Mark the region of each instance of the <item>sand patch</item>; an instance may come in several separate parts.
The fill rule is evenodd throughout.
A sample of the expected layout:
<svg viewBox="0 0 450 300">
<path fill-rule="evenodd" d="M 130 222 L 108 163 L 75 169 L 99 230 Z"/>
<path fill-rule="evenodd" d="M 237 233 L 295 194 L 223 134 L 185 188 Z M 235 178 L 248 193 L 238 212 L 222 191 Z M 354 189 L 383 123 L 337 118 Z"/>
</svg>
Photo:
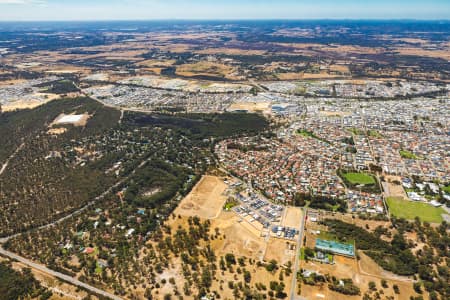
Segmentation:
<svg viewBox="0 0 450 300">
<path fill-rule="evenodd" d="M 211 176 L 203 176 L 202 178 L 193 189 L 181 202 L 174 212 L 176 215 L 189 216 L 198 216 L 202 218 L 209 219 L 217 218 L 217 217 L 221 211 L 226 200 L 226 196 L 222 194 L 227 189 L 227 185 L 219 177 Z"/>
<path fill-rule="evenodd" d="M 252 112 L 261 111 L 266 112 L 270 111 L 271 102 L 243 102 L 239 103 L 232 103 L 228 109 L 230 111 L 247 111 Z"/>
<path fill-rule="evenodd" d="M 54 125 L 67 125 L 80 126 L 84 126 L 86 125 L 88 120 L 91 116 L 88 114 L 77 114 L 79 115 L 73 114 L 66 114 L 62 113 L 54 120 L 50 126 L 50 127 Z"/>
<path fill-rule="evenodd" d="M 402 198 L 406 200 L 408 198 L 404 189 L 402 185 L 400 184 L 395 184 L 394 181 L 402 182 L 401 181 L 401 177 L 397 176 L 385 176 L 386 180 L 386 183 L 388 188 L 386 192 L 387 192 L 387 197 L 398 197 Z"/>
<path fill-rule="evenodd" d="M 288 207 L 287 206 L 285 215 L 281 223 L 282 225 L 283 226 L 293 228 L 300 229 L 300 225 L 303 215 L 302 210 L 298 207 Z"/>
<path fill-rule="evenodd" d="M 264 260 L 268 262 L 272 260 L 276 260 L 279 264 L 284 265 L 290 261 L 293 263 L 296 251 L 296 244 L 292 242 L 285 240 L 274 238 L 270 238 L 269 243 L 268 241 L 266 252 L 264 258 Z"/>
</svg>

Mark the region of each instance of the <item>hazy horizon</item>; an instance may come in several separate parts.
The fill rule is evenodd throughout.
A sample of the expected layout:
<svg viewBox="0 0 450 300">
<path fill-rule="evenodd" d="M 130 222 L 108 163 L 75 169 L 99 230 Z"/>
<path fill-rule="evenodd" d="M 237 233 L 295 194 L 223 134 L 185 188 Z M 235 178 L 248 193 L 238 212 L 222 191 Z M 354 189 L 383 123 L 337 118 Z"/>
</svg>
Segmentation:
<svg viewBox="0 0 450 300">
<path fill-rule="evenodd" d="M 271 18 L 250 19 L 246 18 L 238 19 L 218 19 L 220 18 L 212 19 L 164 18 L 166 19 L 84 19 L 62 20 L 63 19 L 47 20 L 0 20 L 0 23 L 63 23 L 82 22 L 80 23 L 89 22 L 161 22 L 262 22 L 266 21 L 275 22 L 324 22 L 328 21 L 345 22 L 390 22 L 434 22 L 450 22 L 450 19 L 428 19 L 406 18 L 377 19 L 363 18 L 314 18 L 308 19 L 304 18 L 292 19 Z"/>
<path fill-rule="evenodd" d="M 185 20 L 344 20 L 450 20 L 450 1 L 442 0 L 431 0 L 425 3 L 417 0 L 387 0 L 369 1 L 345 0 L 337 1 L 327 0 L 305 1 L 285 0 L 276 1 L 262 0 L 218 0 L 213 2 L 206 0 L 109 0 L 58 0 L 0 0 L 0 21 L 120 21 Z"/>
</svg>

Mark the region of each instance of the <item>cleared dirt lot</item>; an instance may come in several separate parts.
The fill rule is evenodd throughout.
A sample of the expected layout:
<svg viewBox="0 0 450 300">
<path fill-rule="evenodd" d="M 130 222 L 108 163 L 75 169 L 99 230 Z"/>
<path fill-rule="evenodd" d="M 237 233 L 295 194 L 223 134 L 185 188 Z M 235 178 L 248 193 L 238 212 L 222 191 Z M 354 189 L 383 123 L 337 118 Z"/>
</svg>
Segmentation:
<svg viewBox="0 0 450 300">
<path fill-rule="evenodd" d="M 266 254 L 265 252 L 264 260 L 267 261 L 276 260 L 278 263 L 283 265 L 288 263 L 290 260 L 293 264 L 293 260 L 296 252 L 296 244 L 292 242 L 285 240 L 271 237 L 267 245 Z"/>
<path fill-rule="evenodd" d="M 300 221 L 302 220 L 303 214 L 301 209 L 297 207 L 287 207 L 286 210 L 285 216 L 282 221 L 282 226 L 299 229 L 300 227 Z"/>
<path fill-rule="evenodd" d="M 242 103 L 237 103 L 231 104 L 229 108 L 227 109 L 232 111 L 235 110 L 244 110 L 252 112 L 260 111 L 269 112 L 271 103 L 269 102 L 240 102 Z"/>
<path fill-rule="evenodd" d="M 223 207 L 227 197 L 223 194 L 227 187 L 223 180 L 215 176 L 203 176 L 202 178 L 193 189 L 181 202 L 174 212 L 176 215 L 187 216 L 197 216 L 201 218 L 210 219 L 217 218 Z"/>
<path fill-rule="evenodd" d="M 347 278 L 351 278 L 355 284 L 359 286 L 360 281 L 361 283 L 361 278 L 357 272 L 357 265 L 356 260 L 349 258 L 334 256 L 336 264 L 332 265 L 326 264 L 322 264 L 318 262 L 302 262 L 301 267 L 305 269 L 317 272 L 323 275 L 329 274 L 336 277 L 340 279 Z M 361 296 L 349 296 L 333 292 L 329 290 L 326 284 L 323 287 L 317 286 L 312 287 L 302 283 L 302 295 L 308 299 L 361 299 Z"/>
<path fill-rule="evenodd" d="M 359 284 L 362 292 L 366 292 L 368 289 L 368 285 L 370 281 L 375 282 L 378 290 L 383 290 L 384 296 L 391 296 L 398 300 L 408 299 L 412 296 L 416 297 L 418 294 L 414 292 L 413 283 L 408 278 L 396 275 L 389 272 L 385 271 L 366 255 L 360 253 L 361 259 L 358 263 L 359 263 L 358 269 L 358 273 L 361 280 Z M 400 291 L 399 295 L 395 294 L 392 288 L 394 284 L 398 286 Z M 382 278 L 387 281 L 388 287 L 386 288 L 382 288 L 381 283 Z M 426 294 L 423 298 L 427 299 Z M 366 272 L 371 274 L 367 276 Z"/>
<path fill-rule="evenodd" d="M 351 114 L 350 112 L 330 111 L 321 111 L 320 114 L 326 116 L 332 117 L 334 116 L 339 117 L 343 117 L 347 116 Z"/>
<path fill-rule="evenodd" d="M 273 272 L 267 271 L 264 266 L 259 266 L 255 263 L 262 260 L 270 261 L 274 258 L 279 266 L 294 259 L 295 250 L 289 250 L 287 243 L 293 244 L 281 239 L 270 239 L 261 235 L 261 230 L 256 229 L 253 223 L 249 223 L 233 212 L 223 210 L 223 201 L 212 203 L 208 203 L 218 198 L 212 195 L 220 194 L 227 189 L 221 178 L 213 176 L 205 176 L 197 185 L 188 197 L 183 200 L 166 223 L 173 231 L 177 228 L 189 229 L 188 218 L 194 215 L 198 215 L 203 222 L 205 218 L 197 212 L 208 215 L 214 215 L 217 211 L 217 217 L 209 219 L 211 223 L 211 233 L 219 231 L 219 237 L 211 239 L 207 243 L 212 249 L 217 257 L 224 256 L 230 252 L 237 257 L 246 257 L 245 269 L 251 273 L 251 281 L 250 286 L 254 289 L 257 282 L 269 287 L 271 281 L 278 281 L 283 268 L 279 268 Z M 220 299 L 234 299 L 233 290 L 228 287 L 228 282 L 236 282 L 242 275 L 226 270 L 219 270 L 212 284 L 211 290 L 220 291 Z M 185 280 L 181 270 L 174 267 L 181 264 L 180 257 L 171 257 L 170 269 L 162 274 L 158 280 L 169 277 L 173 277 L 178 290 L 182 290 Z M 153 292 L 155 299 L 161 299 L 162 295 L 173 292 L 174 286 L 167 282 L 161 285 L 162 289 Z M 288 276 L 284 273 L 285 293 L 289 292 L 292 275 Z M 198 206 L 199 210 L 180 208 L 187 203 L 193 203 Z M 182 296 L 186 299 L 194 299 L 194 296 Z M 192 195 L 197 195 L 196 201 L 193 200 Z M 202 195 L 202 199 L 198 199 L 199 195 Z M 206 208 L 210 208 L 209 212 Z"/>
<path fill-rule="evenodd" d="M 394 181 L 402 182 L 401 181 L 401 177 L 397 176 L 385 176 L 386 180 L 387 190 L 387 197 L 400 197 L 404 199 L 408 198 L 401 184 L 399 185 L 394 183 Z"/>
<path fill-rule="evenodd" d="M 239 223 L 239 217 L 235 216 L 232 212 L 223 212 L 220 217 L 212 221 L 212 228 L 218 228 L 226 237 L 222 240 L 215 240 L 211 242 L 212 248 L 220 255 L 224 255 L 228 253 L 232 253 L 236 255 L 243 256 L 259 260 L 261 259 L 266 247 L 266 243 L 257 230 L 252 230 L 249 224 L 244 221 Z"/>
<path fill-rule="evenodd" d="M 2 104 L 2 110 L 5 111 L 11 111 L 23 109 L 32 109 L 51 101 L 60 98 L 60 96 L 55 94 L 40 93 L 36 93 L 34 96 L 36 97 L 36 100 L 21 100 Z"/>
</svg>

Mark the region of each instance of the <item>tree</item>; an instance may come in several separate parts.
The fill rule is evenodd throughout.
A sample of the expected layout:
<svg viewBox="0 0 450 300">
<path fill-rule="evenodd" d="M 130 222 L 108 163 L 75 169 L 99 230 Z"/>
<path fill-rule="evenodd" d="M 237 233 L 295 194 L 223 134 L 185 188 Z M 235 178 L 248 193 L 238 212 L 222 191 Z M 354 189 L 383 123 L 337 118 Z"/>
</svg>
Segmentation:
<svg viewBox="0 0 450 300">
<path fill-rule="evenodd" d="M 250 283 L 251 281 L 251 273 L 249 271 L 245 270 L 244 271 L 244 280 L 246 283 Z"/>
<path fill-rule="evenodd" d="M 228 266 L 230 265 L 234 265 L 236 264 L 236 260 L 234 254 L 228 253 L 225 255 L 225 259 Z"/>
<path fill-rule="evenodd" d="M 153 299 L 152 294 L 152 290 L 150 288 L 146 288 L 144 295 L 145 298 L 149 300 L 152 300 Z"/>
<path fill-rule="evenodd" d="M 431 300 L 437 300 L 439 299 L 437 293 L 435 291 L 431 291 L 429 295 L 430 299 Z"/>
<path fill-rule="evenodd" d="M 399 288 L 397 284 L 395 284 L 393 285 L 393 289 L 395 293 L 396 294 L 400 294 L 400 292 Z"/>
<path fill-rule="evenodd" d="M 418 293 L 421 294 L 422 292 L 421 287 L 421 283 L 419 282 L 415 282 L 413 285 L 414 290 Z"/>
<path fill-rule="evenodd" d="M 306 257 L 314 257 L 315 253 L 314 250 L 308 247 L 305 247 L 304 249 L 304 253 Z"/>
<path fill-rule="evenodd" d="M 277 263 L 277 261 L 276 260 L 272 260 L 265 266 L 267 271 L 271 272 L 277 269 L 278 268 Z"/>
</svg>

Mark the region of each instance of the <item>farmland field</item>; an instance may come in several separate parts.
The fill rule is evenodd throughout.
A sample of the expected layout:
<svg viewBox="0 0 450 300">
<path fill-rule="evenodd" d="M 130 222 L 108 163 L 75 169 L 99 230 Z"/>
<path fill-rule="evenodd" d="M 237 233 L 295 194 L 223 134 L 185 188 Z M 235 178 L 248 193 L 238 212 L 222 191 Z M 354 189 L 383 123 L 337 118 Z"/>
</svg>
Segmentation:
<svg viewBox="0 0 450 300">
<path fill-rule="evenodd" d="M 443 221 L 442 214 L 446 212 L 441 208 L 437 208 L 425 203 L 408 201 L 393 197 L 388 197 L 387 202 L 391 214 L 397 217 L 401 217 L 409 220 L 413 220 L 417 215 L 423 221 L 435 223 L 439 223 Z"/>
</svg>

